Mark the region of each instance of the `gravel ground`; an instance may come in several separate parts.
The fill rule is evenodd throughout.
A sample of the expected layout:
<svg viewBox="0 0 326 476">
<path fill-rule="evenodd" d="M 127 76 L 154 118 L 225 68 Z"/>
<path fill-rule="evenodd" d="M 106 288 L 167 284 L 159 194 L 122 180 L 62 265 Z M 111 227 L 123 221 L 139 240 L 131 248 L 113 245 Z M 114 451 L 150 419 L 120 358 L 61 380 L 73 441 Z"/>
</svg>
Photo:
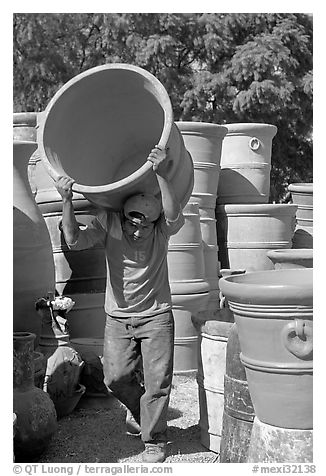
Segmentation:
<svg viewBox="0 0 326 476">
<path fill-rule="evenodd" d="M 105 408 L 101 408 L 99 402 L 96 408 L 87 408 L 87 399 L 83 399 L 73 413 L 59 420 L 58 429 L 46 451 L 38 460 L 39 463 L 140 463 L 143 444 L 139 438 L 129 436 L 125 434 L 125 409 L 114 397 L 107 397 Z M 202 446 L 200 440 L 198 392 L 195 375 L 174 375 L 168 418 L 169 433 L 168 456 L 165 463 L 213 463 L 218 462 L 218 455 Z"/>
</svg>

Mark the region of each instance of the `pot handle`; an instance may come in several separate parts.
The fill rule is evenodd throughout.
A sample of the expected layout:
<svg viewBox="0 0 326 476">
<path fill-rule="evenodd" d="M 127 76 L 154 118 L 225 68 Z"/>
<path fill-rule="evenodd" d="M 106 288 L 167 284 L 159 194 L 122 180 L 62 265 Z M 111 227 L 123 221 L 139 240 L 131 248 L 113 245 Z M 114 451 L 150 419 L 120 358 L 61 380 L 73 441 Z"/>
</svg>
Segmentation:
<svg viewBox="0 0 326 476">
<path fill-rule="evenodd" d="M 251 150 L 256 151 L 258 150 L 261 145 L 261 143 L 259 139 L 255 137 L 252 137 L 249 141 L 249 146 Z"/>
<path fill-rule="evenodd" d="M 298 319 L 294 319 L 294 321 L 290 322 L 283 328 L 281 332 L 282 340 L 284 345 L 291 353 L 297 357 L 302 359 L 306 358 L 312 354 L 313 348 L 313 330 L 312 325 L 309 325 L 309 321 L 306 321 Z"/>
</svg>

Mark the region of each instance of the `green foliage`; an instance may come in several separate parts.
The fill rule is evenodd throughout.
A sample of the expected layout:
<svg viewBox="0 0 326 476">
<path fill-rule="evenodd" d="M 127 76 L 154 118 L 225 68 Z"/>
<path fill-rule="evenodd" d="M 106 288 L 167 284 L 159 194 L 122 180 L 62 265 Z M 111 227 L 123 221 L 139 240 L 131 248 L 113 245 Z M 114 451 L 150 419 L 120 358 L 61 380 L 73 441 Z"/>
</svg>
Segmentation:
<svg viewBox="0 0 326 476">
<path fill-rule="evenodd" d="M 234 122 L 257 122 L 274 124 L 279 128 L 273 142 L 271 185 L 271 200 L 280 201 L 285 194 L 286 186 L 292 182 L 312 182 L 312 18 L 306 14 L 276 13 L 206 14 L 138 13 L 108 14 L 74 13 L 20 14 L 14 14 L 14 111 L 41 111 L 60 87 L 75 75 L 97 65 L 116 62 L 135 64 L 151 72 L 162 82 L 170 96 L 176 120 L 192 120 L 222 124 Z"/>
</svg>

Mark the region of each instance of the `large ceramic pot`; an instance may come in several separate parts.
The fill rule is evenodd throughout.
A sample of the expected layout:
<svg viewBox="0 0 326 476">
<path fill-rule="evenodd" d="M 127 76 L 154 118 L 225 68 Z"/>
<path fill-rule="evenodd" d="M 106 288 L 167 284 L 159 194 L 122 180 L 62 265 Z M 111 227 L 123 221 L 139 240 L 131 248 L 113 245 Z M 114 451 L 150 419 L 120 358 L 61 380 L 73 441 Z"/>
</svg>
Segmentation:
<svg viewBox="0 0 326 476">
<path fill-rule="evenodd" d="M 169 165 L 168 174 L 169 180 L 174 184 L 178 198 L 183 205 L 187 203 L 193 187 L 193 166 L 190 154 L 186 151 L 182 137 L 173 120 L 172 106 L 168 95 L 162 84 L 151 74 L 145 70 L 136 66 L 118 63 L 99 66 L 81 73 L 70 80 L 56 93 L 44 111 L 44 119 L 40 126 L 40 151 L 50 175 L 56 177 L 61 174 L 70 175 L 75 181 L 73 190 L 80 193 L 97 205 L 118 210 L 130 195 L 140 192 L 159 193 L 159 188 L 151 163 L 147 161 L 148 154 L 155 145 L 164 148 L 169 147 L 171 161 Z"/>
<path fill-rule="evenodd" d="M 221 161 L 221 169 L 218 190 L 217 203 L 221 204 L 244 203 L 267 203 L 269 199 L 272 141 L 277 131 L 277 127 L 273 125 L 254 123 L 235 123 L 233 124 L 225 124 L 228 130 L 222 144 Z"/>
<path fill-rule="evenodd" d="M 220 287 L 234 315 L 238 330 L 241 349 L 241 360 L 245 367 L 250 392 L 256 415 L 261 422 L 284 428 L 305 430 L 312 428 L 312 371 L 313 367 L 312 320 L 312 301 L 313 297 L 312 278 L 313 269 L 282 269 L 258 272 L 251 272 L 240 275 L 225 277 L 220 280 Z"/>
<path fill-rule="evenodd" d="M 41 328 L 41 322 L 35 310 L 35 303 L 39 298 L 54 292 L 55 282 L 55 273 L 50 236 L 43 217 L 35 201 L 30 188 L 27 175 L 27 165 L 29 158 L 36 148 L 37 143 L 29 141 L 14 141 L 13 170 L 13 323 L 14 331 L 26 331 L 35 333 L 38 341 Z"/>
<path fill-rule="evenodd" d="M 16 430 L 14 440 L 14 444 L 16 461 L 29 461 L 38 456 L 45 450 L 57 428 L 57 417 L 54 405 L 49 395 L 39 388 L 35 387 L 34 382 L 34 360 L 33 351 L 35 334 L 24 332 L 14 333 L 13 340 L 13 356 L 14 360 L 13 367 L 14 374 L 13 409 L 17 417 Z"/>
<path fill-rule="evenodd" d="M 255 271 L 273 269 L 273 264 L 266 254 L 268 250 L 275 249 L 287 249 L 292 247 L 292 241 L 295 225 L 295 215 L 297 206 L 293 204 L 229 204 L 227 205 L 220 205 L 216 207 L 217 227 L 217 234 L 219 253 L 219 258 L 222 268 L 241 269 L 249 271 Z"/>
<path fill-rule="evenodd" d="M 291 194 L 292 202 L 298 206 L 296 216 L 296 227 L 293 239 L 293 248 L 313 248 L 313 183 L 294 183 L 289 185 L 288 190 Z"/>
</svg>

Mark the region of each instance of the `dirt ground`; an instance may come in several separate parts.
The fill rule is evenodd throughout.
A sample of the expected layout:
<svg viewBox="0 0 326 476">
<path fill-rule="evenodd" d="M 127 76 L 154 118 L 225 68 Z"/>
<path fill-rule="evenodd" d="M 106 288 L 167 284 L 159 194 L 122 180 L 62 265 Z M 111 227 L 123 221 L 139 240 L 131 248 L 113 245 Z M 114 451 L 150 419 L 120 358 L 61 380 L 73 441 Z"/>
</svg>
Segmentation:
<svg viewBox="0 0 326 476">
<path fill-rule="evenodd" d="M 140 463 L 143 446 L 140 438 L 125 435 L 125 409 L 114 397 L 104 398 L 105 406 L 103 399 L 97 399 L 97 404 L 91 408 L 84 397 L 73 413 L 59 420 L 58 429 L 47 449 L 39 459 L 38 463 Z M 195 373 L 190 375 L 174 375 L 168 418 L 169 438 L 167 463 L 218 463 L 218 454 L 206 449 L 200 441 L 198 390 Z"/>
</svg>

